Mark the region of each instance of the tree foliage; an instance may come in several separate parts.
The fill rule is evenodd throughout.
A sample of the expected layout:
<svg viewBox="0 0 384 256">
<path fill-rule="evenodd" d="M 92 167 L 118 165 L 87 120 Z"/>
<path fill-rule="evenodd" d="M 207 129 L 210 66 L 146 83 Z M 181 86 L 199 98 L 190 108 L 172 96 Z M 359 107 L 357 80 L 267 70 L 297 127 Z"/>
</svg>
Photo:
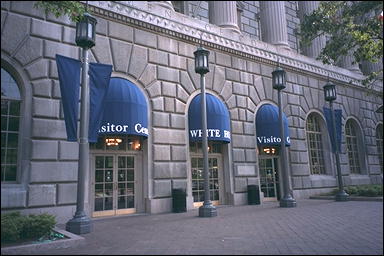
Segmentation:
<svg viewBox="0 0 384 256">
<path fill-rule="evenodd" d="M 379 16 L 383 9 L 383 1 L 325 1 L 319 3 L 319 8 L 314 11 L 311 15 L 305 16 L 303 22 L 301 22 L 300 30 L 299 34 L 302 46 L 309 45 L 314 38 L 324 35 L 328 38 L 327 42 L 317 59 L 322 61 L 325 64 L 336 64 L 341 56 L 345 56 L 352 51 L 356 64 L 365 61 L 376 63 L 383 59 L 383 20 Z M 383 71 L 382 66 L 380 71 L 371 73 L 362 81 L 365 85 L 381 76 Z"/>
<path fill-rule="evenodd" d="M 40 8 L 44 9 L 46 14 L 50 13 L 54 14 L 56 18 L 57 18 L 64 15 L 68 15 L 72 22 L 78 22 L 81 18 L 85 12 L 86 10 L 84 5 L 78 1 L 37 1 L 34 6 L 36 8 Z"/>
</svg>

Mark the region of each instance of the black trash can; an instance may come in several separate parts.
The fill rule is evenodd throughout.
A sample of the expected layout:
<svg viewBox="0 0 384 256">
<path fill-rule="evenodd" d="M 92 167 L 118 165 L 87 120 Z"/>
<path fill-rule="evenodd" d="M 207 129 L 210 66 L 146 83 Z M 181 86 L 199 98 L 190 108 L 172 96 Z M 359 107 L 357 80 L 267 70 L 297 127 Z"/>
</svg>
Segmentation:
<svg viewBox="0 0 384 256">
<path fill-rule="evenodd" d="M 260 204 L 260 200 L 259 187 L 258 185 L 249 185 L 247 186 L 248 196 L 248 204 L 251 205 L 258 205 Z"/>
<path fill-rule="evenodd" d="M 177 213 L 182 212 L 186 212 L 186 194 L 185 190 L 181 189 L 172 189 L 172 208 L 173 212 Z"/>
</svg>

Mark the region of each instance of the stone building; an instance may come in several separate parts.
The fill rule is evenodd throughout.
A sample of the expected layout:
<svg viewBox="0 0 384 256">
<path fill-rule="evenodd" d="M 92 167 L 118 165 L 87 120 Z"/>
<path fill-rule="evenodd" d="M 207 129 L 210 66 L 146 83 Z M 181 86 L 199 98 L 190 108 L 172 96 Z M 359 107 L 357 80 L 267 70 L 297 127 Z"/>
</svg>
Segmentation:
<svg viewBox="0 0 384 256">
<path fill-rule="evenodd" d="M 316 1 L 98 1 L 88 1 L 88 10 L 97 20 L 96 46 L 90 50 L 90 61 L 113 65 L 111 81 L 138 94 L 146 109 L 142 114 L 148 119 L 147 137 L 123 133 L 123 126 L 115 125 L 115 135 L 100 135 L 98 143 L 91 143 L 87 176 L 86 211 L 92 217 L 137 213 L 159 213 L 172 211 L 172 189 L 181 188 L 186 190 L 188 211 L 202 204 L 202 144 L 192 138 L 198 136 L 199 130 L 192 130 L 192 113 L 200 92 L 200 78 L 194 69 L 194 52 L 200 44 L 210 51 L 209 59 L 210 71 L 206 76 L 206 89 L 211 103 L 219 113 L 209 109 L 208 117 L 224 113 L 229 129 L 224 137 L 214 139 L 216 130 L 209 137 L 209 166 L 211 174 L 211 198 L 215 204 L 236 205 L 247 204 L 247 185 L 258 185 L 262 202 L 278 199 L 280 195 L 281 173 L 277 146 L 258 135 L 262 129 L 270 129 L 267 118 L 276 119 L 277 93 L 272 87 L 271 76 L 278 63 L 287 73 L 287 84 L 282 93 L 282 102 L 290 138 L 288 153 L 289 180 L 294 198 L 298 199 L 337 188 L 337 176 L 323 109 L 328 103 L 324 101 L 323 87 L 329 78 L 337 87 L 336 109 L 342 109 L 341 171 L 345 185 L 370 184 L 382 184 L 383 176 L 383 116 L 375 111 L 382 105 L 382 85 L 368 90 L 357 81 L 365 77 L 357 65 L 353 65 L 348 55 L 336 66 L 325 65 L 315 59 L 324 45 L 326 38 L 317 38 L 308 48 L 300 49 L 295 32 L 303 15 L 311 12 L 319 5 Z M 80 60 L 81 50 L 75 43 L 75 24 L 66 17 L 57 18 L 33 7 L 33 1 L 1 1 L 1 8 L 1 192 L 1 212 L 19 210 L 24 213 L 38 213 L 47 212 L 56 215 L 59 223 L 65 223 L 74 215 L 76 203 L 79 143 L 67 141 L 55 55 L 58 54 Z M 105 139 L 117 139 L 123 141 L 116 146 L 107 145 Z M 363 64 L 361 69 L 370 70 L 378 66 Z M 123 101 L 121 112 L 128 111 Z M 123 100 L 130 95 L 121 94 Z"/>
</svg>

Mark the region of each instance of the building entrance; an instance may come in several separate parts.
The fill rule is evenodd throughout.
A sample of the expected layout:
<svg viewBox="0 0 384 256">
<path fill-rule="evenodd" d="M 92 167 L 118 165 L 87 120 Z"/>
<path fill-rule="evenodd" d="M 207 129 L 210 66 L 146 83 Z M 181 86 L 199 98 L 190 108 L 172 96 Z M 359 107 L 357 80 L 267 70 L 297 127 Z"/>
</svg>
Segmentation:
<svg viewBox="0 0 384 256">
<path fill-rule="evenodd" d="M 191 160 L 192 182 L 192 192 L 194 204 L 194 207 L 199 207 L 203 205 L 204 199 L 204 176 L 203 157 L 192 157 Z M 209 177 L 210 199 L 213 205 L 218 205 L 220 202 L 220 189 L 222 188 L 221 183 L 221 178 L 222 174 L 220 172 L 222 171 L 220 167 L 221 166 L 221 162 L 219 157 L 208 157 L 209 167 Z"/>
<path fill-rule="evenodd" d="M 279 178 L 278 166 L 277 161 L 278 163 L 278 158 L 274 157 L 272 158 L 265 158 L 259 159 L 260 182 L 261 190 L 264 194 L 264 201 L 273 201 L 278 200 L 280 199 Z"/>
<path fill-rule="evenodd" d="M 135 186 L 136 182 L 135 165 L 135 156 L 125 155 L 93 155 L 93 175 L 94 175 L 92 184 L 93 188 L 93 212 L 92 217 L 109 216 L 124 214 L 134 213 L 136 212 L 135 201 Z"/>
</svg>

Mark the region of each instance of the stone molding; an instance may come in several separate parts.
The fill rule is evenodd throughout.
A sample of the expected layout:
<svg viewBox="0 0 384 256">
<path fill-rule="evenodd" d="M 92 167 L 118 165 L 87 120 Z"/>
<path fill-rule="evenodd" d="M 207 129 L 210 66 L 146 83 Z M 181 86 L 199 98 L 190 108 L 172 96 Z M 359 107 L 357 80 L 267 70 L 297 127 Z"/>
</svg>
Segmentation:
<svg viewBox="0 0 384 256">
<path fill-rule="evenodd" d="M 131 1 L 89 1 L 89 10 L 97 16 L 136 27 L 162 33 L 174 38 L 190 43 L 201 44 L 207 47 L 238 55 L 245 58 L 274 66 L 279 62 L 281 66 L 287 70 L 306 74 L 326 80 L 328 76 L 331 81 L 347 84 L 358 85 L 364 88 L 359 81 L 365 78 L 363 75 L 354 73 L 348 70 L 334 66 L 322 64 L 321 62 L 289 50 L 260 41 L 247 35 L 239 34 L 221 28 L 217 26 L 167 9 L 149 2 Z"/>
</svg>

